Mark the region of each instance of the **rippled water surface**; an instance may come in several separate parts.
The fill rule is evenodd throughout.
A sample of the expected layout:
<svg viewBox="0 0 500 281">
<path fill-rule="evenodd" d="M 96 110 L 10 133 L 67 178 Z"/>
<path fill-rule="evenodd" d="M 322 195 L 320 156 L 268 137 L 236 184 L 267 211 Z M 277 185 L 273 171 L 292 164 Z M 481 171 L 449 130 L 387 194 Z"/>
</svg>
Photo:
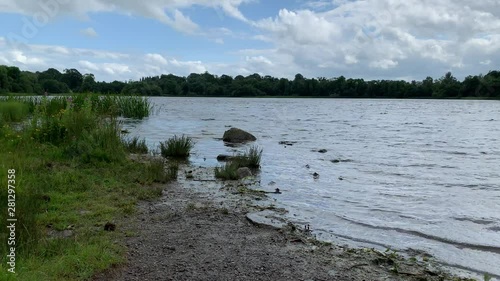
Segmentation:
<svg viewBox="0 0 500 281">
<path fill-rule="evenodd" d="M 500 102 L 496 101 L 301 99 L 152 98 L 158 113 L 140 122 L 125 121 L 125 126 L 135 135 L 145 137 L 151 147 L 176 134 L 186 134 L 196 139 L 196 148 L 190 160 L 196 165 L 217 166 L 216 156 L 246 149 L 226 147 L 220 139 L 230 125 L 252 132 L 258 139 L 257 144 L 264 148 L 261 177 L 262 189 L 274 190 L 278 186 L 284 193 L 276 196 L 277 202 L 290 210 L 289 217 L 297 223 L 309 223 L 320 238 L 348 244 L 373 247 L 423 250 L 447 264 L 474 271 L 500 275 Z M 279 145 L 280 141 L 295 142 L 292 146 Z M 312 179 L 314 171 L 320 174 L 319 179 Z M 312 152 L 319 149 L 327 149 L 327 153 Z M 273 180 L 276 184 L 268 185 Z"/>
</svg>

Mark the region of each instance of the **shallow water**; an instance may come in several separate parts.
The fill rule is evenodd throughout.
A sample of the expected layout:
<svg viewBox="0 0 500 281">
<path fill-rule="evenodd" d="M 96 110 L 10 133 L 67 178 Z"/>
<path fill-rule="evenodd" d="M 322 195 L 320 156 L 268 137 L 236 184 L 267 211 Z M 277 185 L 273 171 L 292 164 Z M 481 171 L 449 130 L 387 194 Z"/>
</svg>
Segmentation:
<svg viewBox="0 0 500 281">
<path fill-rule="evenodd" d="M 257 144 L 264 148 L 261 177 L 262 188 L 272 190 L 278 186 L 284 194 L 274 195 L 276 203 L 290 209 L 289 218 L 298 223 L 309 223 L 319 238 L 352 245 L 386 248 L 423 250 L 446 264 L 476 272 L 487 272 L 500 277 L 500 101 L 312 99 L 231 99 L 209 98 L 152 98 L 158 113 L 142 121 L 125 120 L 124 125 L 134 135 L 145 137 L 150 147 L 156 147 L 158 143 L 174 135 L 184 134 L 195 138 L 196 146 L 190 160 L 198 166 L 217 166 L 216 155 L 244 151 L 246 147 L 234 148 L 226 147 L 220 139 L 230 125 L 252 132 L 258 139 Z M 279 145 L 279 141 L 294 141 L 292 146 Z M 324 155 L 311 150 L 328 149 Z M 314 171 L 320 174 L 319 179 L 312 179 Z M 330 160 L 341 160 L 337 164 Z"/>
</svg>

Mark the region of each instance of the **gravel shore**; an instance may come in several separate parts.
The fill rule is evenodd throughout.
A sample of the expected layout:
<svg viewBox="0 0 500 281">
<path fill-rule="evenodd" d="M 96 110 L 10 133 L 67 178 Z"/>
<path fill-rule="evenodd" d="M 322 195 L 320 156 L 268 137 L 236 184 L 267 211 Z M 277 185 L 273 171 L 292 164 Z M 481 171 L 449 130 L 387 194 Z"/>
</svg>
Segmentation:
<svg viewBox="0 0 500 281">
<path fill-rule="evenodd" d="M 177 182 L 166 185 L 162 196 L 158 201 L 141 203 L 137 216 L 117 224 L 117 231 L 125 231 L 134 233 L 123 242 L 128 248 L 127 264 L 110 270 L 95 277 L 94 280 L 260 280 L 316 280 L 462 280 L 455 277 L 448 276 L 429 264 L 422 253 L 410 259 L 405 259 L 393 252 L 382 252 L 371 249 L 355 249 L 322 242 L 315 240 L 310 232 L 280 219 L 279 214 L 287 211 L 274 208 L 265 193 L 254 191 L 255 186 L 250 182 L 220 182 L 213 179 L 213 169 L 201 168 L 183 167 Z M 192 170 L 193 179 L 185 179 L 186 170 Z"/>
</svg>

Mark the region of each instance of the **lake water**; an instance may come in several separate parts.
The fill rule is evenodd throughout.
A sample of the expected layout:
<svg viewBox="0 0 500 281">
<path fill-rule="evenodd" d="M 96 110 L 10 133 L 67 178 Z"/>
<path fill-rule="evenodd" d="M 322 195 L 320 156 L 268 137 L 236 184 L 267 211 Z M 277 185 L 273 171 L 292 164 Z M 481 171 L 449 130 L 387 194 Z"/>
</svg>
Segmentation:
<svg viewBox="0 0 500 281">
<path fill-rule="evenodd" d="M 262 189 L 272 190 L 278 186 L 284 193 L 280 195 L 273 195 L 277 204 L 291 210 L 287 216 L 294 222 L 310 224 L 318 238 L 344 244 L 382 248 L 423 250 L 445 264 L 475 272 L 486 272 L 500 277 L 500 101 L 315 99 L 232 99 L 210 98 L 152 98 L 158 113 L 142 121 L 126 121 L 124 125 L 134 135 L 144 136 L 151 147 L 172 136 L 185 134 L 194 138 L 197 144 L 190 159 L 194 165 L 217 166 L 217 154 L 229 154 L 246 149 L 226 147 L 220 139 L 230 125 L 249 131 L 258 138 L 256 143 L 264 149 L 262 164 L 261 181 Z M 280 141 L 296 142 L 292 146 L 279 145 Z M 312 152 L 319 149 L 327 149 L 327 153 Z M 320 174 L 318 179 L 313 178 L 314 171 Z M 268 185 L 272 180 L 277 184 Z M 331 160 L 341 160 L 338 164 Z"/>
</svg>

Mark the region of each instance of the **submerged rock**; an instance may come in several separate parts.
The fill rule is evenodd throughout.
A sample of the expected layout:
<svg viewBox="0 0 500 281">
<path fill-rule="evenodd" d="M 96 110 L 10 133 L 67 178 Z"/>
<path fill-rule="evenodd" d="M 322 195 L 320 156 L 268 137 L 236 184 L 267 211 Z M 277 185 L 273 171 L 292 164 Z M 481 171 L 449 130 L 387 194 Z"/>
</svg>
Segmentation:
<svg viewBox="0 0 500 281">
<path fill-rule="evenodd" d="M 217 156 L 217 161 L 230 161 L 235 157 L 233 156 L 227 155 L 221 154 Z"/>
<path fill-rule="evenodd" d="M 252 174 L 251 170 L 247 167 L 242 167 L 237 170 L 237 172 L 239 179 L 242 179 L 247 177 L 252 176 Z"/>
<path fill-rule="evenodd" d="M 224 132 L 223 139 L 223 141 L 233 143 L 243 143 L 256 140 L 255 136 L 243 130 L 236 128 L 232 128 Z"/>
</svg>

